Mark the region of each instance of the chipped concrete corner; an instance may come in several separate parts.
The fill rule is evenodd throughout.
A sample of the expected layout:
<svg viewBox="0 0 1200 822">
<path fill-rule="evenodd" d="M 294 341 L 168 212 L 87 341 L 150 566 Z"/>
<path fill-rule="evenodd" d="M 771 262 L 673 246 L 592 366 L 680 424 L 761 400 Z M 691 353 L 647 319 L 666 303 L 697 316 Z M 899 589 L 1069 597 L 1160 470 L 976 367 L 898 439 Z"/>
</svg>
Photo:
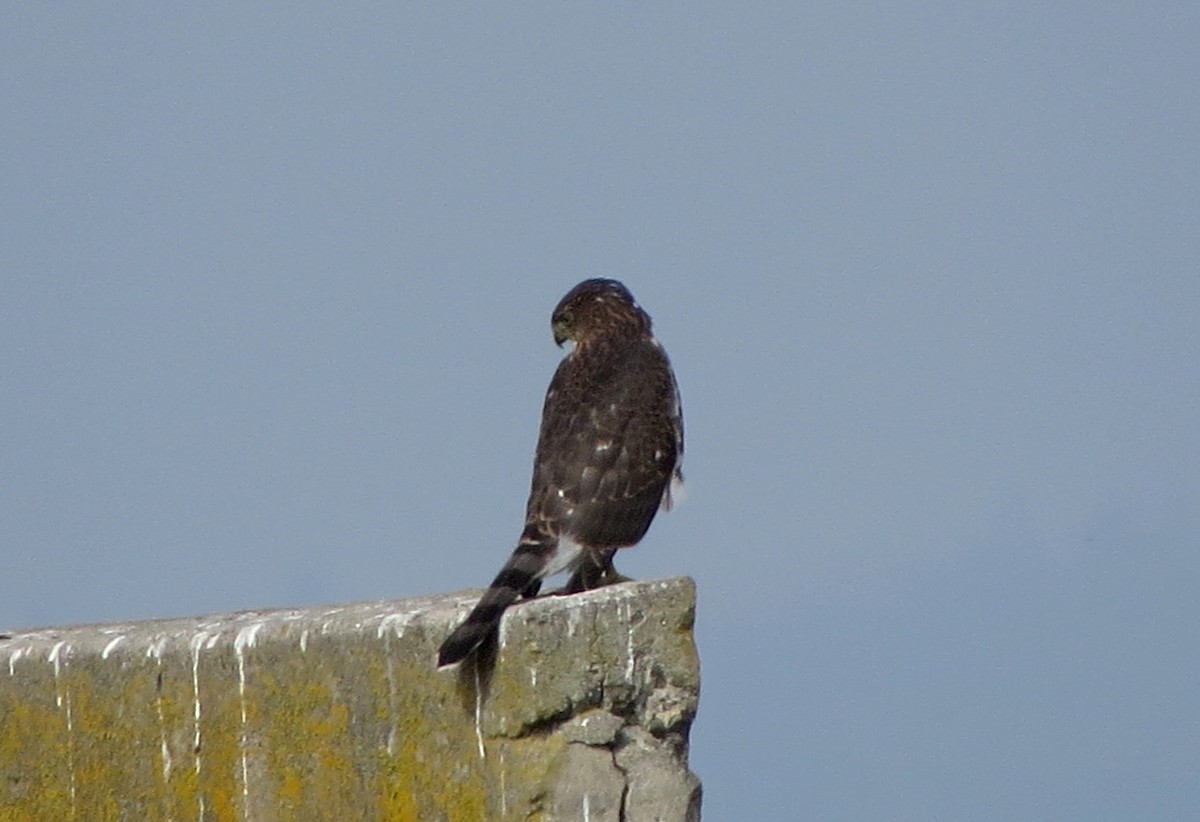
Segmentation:
<svg viewBox="0 0 1200 822">
<path fill-rule="evenodd" d="M 504 620 L 494 667 L 482 680 L 473 672 L 435 669 L 436 646 L 470 606 L 479 592 L 387 602 L 19 632 L 0 642 L 0 722 L 0 819 L 121 820 L 595 820 L 699 820 L 700 784 L 687 767 L 688 732 L 699 701 L 699 663 L 693 639 L 694 583 L 683 578 L 616 585 L 579 595 L 545 597 L 512 607 Z"/>
</svg>

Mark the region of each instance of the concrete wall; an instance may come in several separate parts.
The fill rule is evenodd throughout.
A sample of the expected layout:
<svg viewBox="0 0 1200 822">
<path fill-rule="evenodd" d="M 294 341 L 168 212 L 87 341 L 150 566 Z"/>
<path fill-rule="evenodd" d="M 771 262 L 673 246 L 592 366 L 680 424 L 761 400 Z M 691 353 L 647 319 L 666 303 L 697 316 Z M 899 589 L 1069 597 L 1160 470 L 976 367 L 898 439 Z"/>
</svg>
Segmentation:
<svg viewBox="0 0 1200 822">
<path fill-rule="evenodd" d="M 698 820 L 700 784 L 687 767 L 687 734 L 698 703 L 699 669 L 692 633 L 695 591 L 690 579 L 620 584 L 580 595 L 540 597 L 508 611 L 492 668 L 436 671 L 435 650 L 479 592 L 387 602 L 19 632 L 0 640 L 0 820 L 305 820 Z"/>
</svg>

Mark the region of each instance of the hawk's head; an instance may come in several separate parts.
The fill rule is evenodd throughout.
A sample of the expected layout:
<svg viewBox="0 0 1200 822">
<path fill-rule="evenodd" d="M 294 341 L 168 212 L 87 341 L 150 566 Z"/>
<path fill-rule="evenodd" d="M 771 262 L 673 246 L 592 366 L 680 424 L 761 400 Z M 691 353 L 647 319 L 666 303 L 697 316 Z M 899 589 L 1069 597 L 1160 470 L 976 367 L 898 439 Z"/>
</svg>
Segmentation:
<svg viewBox="0 0 1200 822">
<path fill-rule="evenodd" d="M 569 339 L 578 345 L 596 337 L 612 334 L 631 337 L 648 336 L 651 332 L 651 318 L 643 311 L 623 284 L 615 280 L 598 278 L 583 281 L 564 296 L 552 314 L 552 328 L 556 344 L 560 346 Z"/>
</svg>

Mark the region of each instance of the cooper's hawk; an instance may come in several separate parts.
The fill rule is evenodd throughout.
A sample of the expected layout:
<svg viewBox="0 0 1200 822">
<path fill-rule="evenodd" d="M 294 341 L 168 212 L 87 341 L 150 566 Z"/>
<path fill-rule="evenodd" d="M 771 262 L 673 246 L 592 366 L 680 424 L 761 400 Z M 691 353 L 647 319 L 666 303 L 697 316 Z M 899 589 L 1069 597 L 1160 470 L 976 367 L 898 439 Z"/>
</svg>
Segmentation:
<svg viewBox="0 0 1200 822">
<path fill-rule="evenodd" d="M 678 389 L 666 353 L 651 331 L 651 319 L 619 281 L 591 278 L 574 287 L 558 304 L 551 318 L 555 343 L 574 342 L 573 348 L 558 367 L 546 394 L 524 527 L 516 549 L 467 618 L 443 643 L 438 656 L 441 667 L 459 662 L 498 629 L 503 611 L 519 597 L 534 597 L 544 577 L 565 570 L 573 571 L 564 592 L 572 593 L 623 580 L 612 565 L 616 549 L 635 544 L 642 538 L 660 507 L 669 508 L 672 479 L 682 481 L 683 429 Z"/>
</svg>

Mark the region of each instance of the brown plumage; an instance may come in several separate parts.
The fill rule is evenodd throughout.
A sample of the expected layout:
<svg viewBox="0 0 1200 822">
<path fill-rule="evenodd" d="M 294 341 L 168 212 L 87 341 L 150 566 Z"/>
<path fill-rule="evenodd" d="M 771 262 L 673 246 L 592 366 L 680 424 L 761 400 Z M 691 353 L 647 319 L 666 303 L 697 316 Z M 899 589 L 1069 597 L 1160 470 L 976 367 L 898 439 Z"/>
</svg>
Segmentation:
<svg viewBox="0 0 1200 822">
<path fill-rule="evenodd" d="M 523 533 L 514 552 L 467 619 L 441 646 L 438 665 L 450 665 L 463 659 L 497 629 L 505 609 L 520 596 L 535 596 L 543 577 L 566 569 L 572 572 L 565 591 L 574 593 L 621 580 L 611 561 L 616 550 L 640 541 L 660 507 L 670 507 L 670 482 L 682 479 L 683 426 L 677 385 L 666 354 L 652 333 L 651 320 L 620 282 L 591 278 L 574 287 L 557 305 L 550 319 L 556 344 L 573 341 L 574 349 L 560 362 L 546 394 Z"/>
</svg>

